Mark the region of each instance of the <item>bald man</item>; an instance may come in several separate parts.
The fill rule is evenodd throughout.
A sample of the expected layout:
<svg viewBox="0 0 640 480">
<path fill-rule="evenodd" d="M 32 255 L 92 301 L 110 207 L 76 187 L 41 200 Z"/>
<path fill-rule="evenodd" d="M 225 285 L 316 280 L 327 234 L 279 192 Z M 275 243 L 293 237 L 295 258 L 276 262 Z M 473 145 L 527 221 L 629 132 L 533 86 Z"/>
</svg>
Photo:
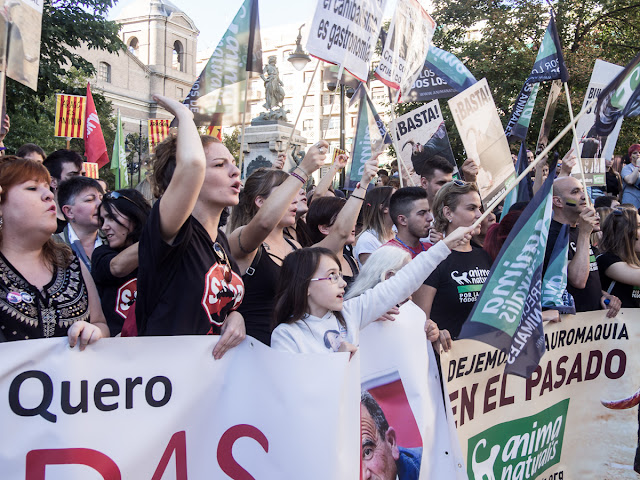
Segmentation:
<svg viewBox="0 0 640 480">
<path fill-rule="evenodd" d="M 585 193 L 582 184 L 574 177 L 567 176 L 556 179 L 553 186 L 553 196 L 552 201 L 553 215 L 548 238 L 544 263 L 545 271 L 551 254 L 562 225 L 566 224 L 570 226 L 567 276 L 568 280 L 567 290 L 574 298 L 577 311 L 590 311 L 604 308 L 608 309 L 607 317 L 612 318 L 616 316 L 620 308 L 621 302 L 617 297 L 602 291 L 596 260 L 596 253 L 590 242 L 590 236 L 593 231 L 599 231 L 599 218 L 594 209 L 587 206 Z"/>
<path fill-rule="evenodd" d="M 398 446 L 395 429 L 389 426 L 382 410 L 374 398 L 367 392 L 363 392 L 361 398 L 361 409 L 362 471 L 364 480 L 419 480 L 422 451 L 422 448 L 409 449 Z"/>
</svg>

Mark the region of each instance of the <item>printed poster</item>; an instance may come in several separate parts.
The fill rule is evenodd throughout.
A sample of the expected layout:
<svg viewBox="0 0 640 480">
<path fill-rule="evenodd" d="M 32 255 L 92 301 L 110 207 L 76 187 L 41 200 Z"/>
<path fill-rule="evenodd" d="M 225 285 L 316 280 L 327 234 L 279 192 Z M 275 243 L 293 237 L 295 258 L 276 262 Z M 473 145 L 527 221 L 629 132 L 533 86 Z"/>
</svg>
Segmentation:
<svg viewBox="0 0 640 480">
<path fill-rule="evenodd" d="M 508 143 L 487 82 L 485 78 L 465 90 L 448 101 L 453 116 L 466 151 L 467 158 L 474 160 L 479 166 L 477 181 L 483 205 L 485 209 L 494 203 L 497 199 L 515 180 L 516 175 Z"/>
<path fill-rule="evenodd" d="M 578 120 L 576 127 L 577 136 L 579 143 L 578 147 L 573 140 L 574 152 L 579 152 L 587 186 L 605 185 L 606 168 L 605 159 L 612 159 L 623 118 L 618 119 L 612 132 L 608 135 L 600 136 L 595 133 L 595 105 Z M 622 71 L 623 67 L 597 59 L 595 63 L 591 78 L 584 99 L 582 109 L 586 108 L 615 77 Z M 571 174 L 581 180 L 580 165 L 576 164 Z"/>
<path fill-rule="evenodd" d="M 372 57 L 381 27 L 386 0 L 318 0 L 315 15 L 312 22 L 306 47 L 307 51 L 312 55 L 327 62 L 341 65 L 362 82 L 366 82 L 369 72 Z"/>
<path fill-rule="evenodd" d="M 411 111 L 397 118 L 395 122 L 394 127 L 398 147 L 405 165 L 414 171 L 409 172 L 421 175 L 425 162 L 430 158 L 436 155 L 443 157 L 454 167 L 454 173 L 457 173 L 457 165 L 454 158 L 440 106 L 438 100 L 434 100 L 419 108 Z"/>
<path fill-rule="evenodd" d="M 529 379 L 503 374 L 507 355 L 484 343 L 470 340 L 459 340 L 454 342 L 452 351 L 442 356 L 442 366 L 469 480 L 497 479 L 512 480 L 535 479 L 583 479 L 637 480 L 640 468 L 640 456 L 636 456 L 638 451 L 638 403 L 640 399 L 640 357 L 637 346 L 640 340 L 639 313 L 636 309 L 622 309 L 615 319 L 607 319 L 604 310 L 563 316 L 561 323 L 544 325 L 547 352 Z"/>
<path fill-rule="evenodd" d="M 361 409 L 362 469 L 364 478 L 439 480 L 467 480 L 463 458 L 458 443 L 452 416 L 444 405 L 439 372 L 433 349 L 427 340 L 424 329 L 426 317 L 423 311 L 410 301 L 403 304 L 395 320 L 374 322 L 361 331 L 359 351 L 361 363 Z M 385 418 L 387 426 L 385 433 L 375 432 L 373 417 L 378 412 L 377 418 Z"/>
</svg>

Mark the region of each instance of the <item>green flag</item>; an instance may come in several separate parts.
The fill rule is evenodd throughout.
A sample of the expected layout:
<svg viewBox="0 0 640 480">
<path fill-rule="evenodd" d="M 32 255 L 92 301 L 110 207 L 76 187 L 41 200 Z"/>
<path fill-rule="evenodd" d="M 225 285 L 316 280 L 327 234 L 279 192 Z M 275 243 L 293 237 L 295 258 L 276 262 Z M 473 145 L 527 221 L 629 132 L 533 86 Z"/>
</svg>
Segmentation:
<svg viewBox="0 0 640 480">
<path fill-rule="evenodd" d="M 125 151 L 125 145 L 120 112 L 118 109 L 117 120 L 117 125 L 110 167 L 114 174 L 115 178 L 115 188 L 116 190 L 128 187 L 128 178 L 127 161 Z"/>
</svg>

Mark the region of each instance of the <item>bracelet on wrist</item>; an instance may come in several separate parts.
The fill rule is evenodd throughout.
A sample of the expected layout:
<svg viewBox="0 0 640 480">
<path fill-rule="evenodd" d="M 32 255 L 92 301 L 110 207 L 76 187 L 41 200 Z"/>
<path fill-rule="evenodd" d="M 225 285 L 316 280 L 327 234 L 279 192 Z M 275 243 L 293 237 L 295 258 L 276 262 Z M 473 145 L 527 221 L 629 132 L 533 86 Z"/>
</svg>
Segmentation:
<svg viewBox="0 0 640 480">
<path fill-rule="evenodd" d="M 300 170 L 308 179 L 309 175 L 299 164 L 296 168 Z"/>
<path fill-rule="evenodd" d="M 354 194 L 351 194 L 349 198 L 355 198 L 362 201 L 366 200 L 363 198 L 365 197 L 361 197 Z"/>
<path fill-rule="evenodd" d="M 296 171 L 292 171 L 289 175 L 299 180 L 303 185 L 306 184 L 306 180 L 301 176 L 296 173 L 294 172 Z"/>
</svg>

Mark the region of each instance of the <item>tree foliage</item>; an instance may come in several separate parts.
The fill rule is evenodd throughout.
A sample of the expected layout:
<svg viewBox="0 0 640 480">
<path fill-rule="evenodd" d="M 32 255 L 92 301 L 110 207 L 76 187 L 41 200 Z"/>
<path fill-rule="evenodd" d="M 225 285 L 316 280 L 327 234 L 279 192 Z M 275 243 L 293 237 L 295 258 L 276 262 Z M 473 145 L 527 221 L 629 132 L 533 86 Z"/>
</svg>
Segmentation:
<svg viewBox="0 0 640 480">
<path fill-rule="evenodd" d="M 462 1 L 434 0 L 433 16 L 438 24 L 433 41 L 435 45 L 457 55 L 462 60 L 477 79 L 486 78 L 491 88 L 499 115 L 505 125 L 517 96 L 533 65 L 549 19 L 549 3 L 538 0 L 468 0 Z M 574 114 L 580 110 L 595 61 L 599 59 L 623 65 L 629 62 L 640 50 L 637 40 L 640 34 L 640 2 L 629 0 L 555 0 L 550 3 L 555 11 L 558 30 L 570 78 L 569 85 Z M 550 81 L 541 85 L 530 126 L 528 142 L 532 145 L 536 141 L 550 86 Z M 638 142 L 640 135 L 640 119 L 625 119 L 615 152 L 625 153 L 629 144 Z M 462 143 L 458 135 L 446 101 L 440 102 L 446 120 L 453 149 L 459 161 L 464 158 Z M 555 116 L 552 137 L 570 121 L 564 93 L 558 103 Z M 401 104 L 396 110 L 398 114 L 405 113 L 421 104 Z M 567 135 L 558 146 L 560 153 L 570 148 L 571 136 Z M 469 38 L 472 31 L 478 32 L 477 38 Z"/>
<path fill-rule="evenodd" d="M 53 137 L 55 116 L 55 93 L 85 95 L 87 80 L 96 73 L 92 64 L 75 53 L 73 49 L 85 44 L 91 49 L 99 49 L 115 52 L 125 47 L 118 35 L 119 25 L 106 19 L 108 11 L 116 2 L 109 0 L 44 0 L 43 11 L 38 88 L 36 92 L 11 79 L 7 79 L 7 111 L 11 118 L 11 130 L 5 141 L 8 151 L 13 152 L 21 145 L 28 142 L 38 143 L 47 153 L 66 146 L 66 139 Z M 108 148 L 112 145 L 115 133 L 111 104 L 100 93 L 92 92 Z M 71 148 L 80 152 L 85 152 L 82 139 L 72 139 Z"/>
</svg>

